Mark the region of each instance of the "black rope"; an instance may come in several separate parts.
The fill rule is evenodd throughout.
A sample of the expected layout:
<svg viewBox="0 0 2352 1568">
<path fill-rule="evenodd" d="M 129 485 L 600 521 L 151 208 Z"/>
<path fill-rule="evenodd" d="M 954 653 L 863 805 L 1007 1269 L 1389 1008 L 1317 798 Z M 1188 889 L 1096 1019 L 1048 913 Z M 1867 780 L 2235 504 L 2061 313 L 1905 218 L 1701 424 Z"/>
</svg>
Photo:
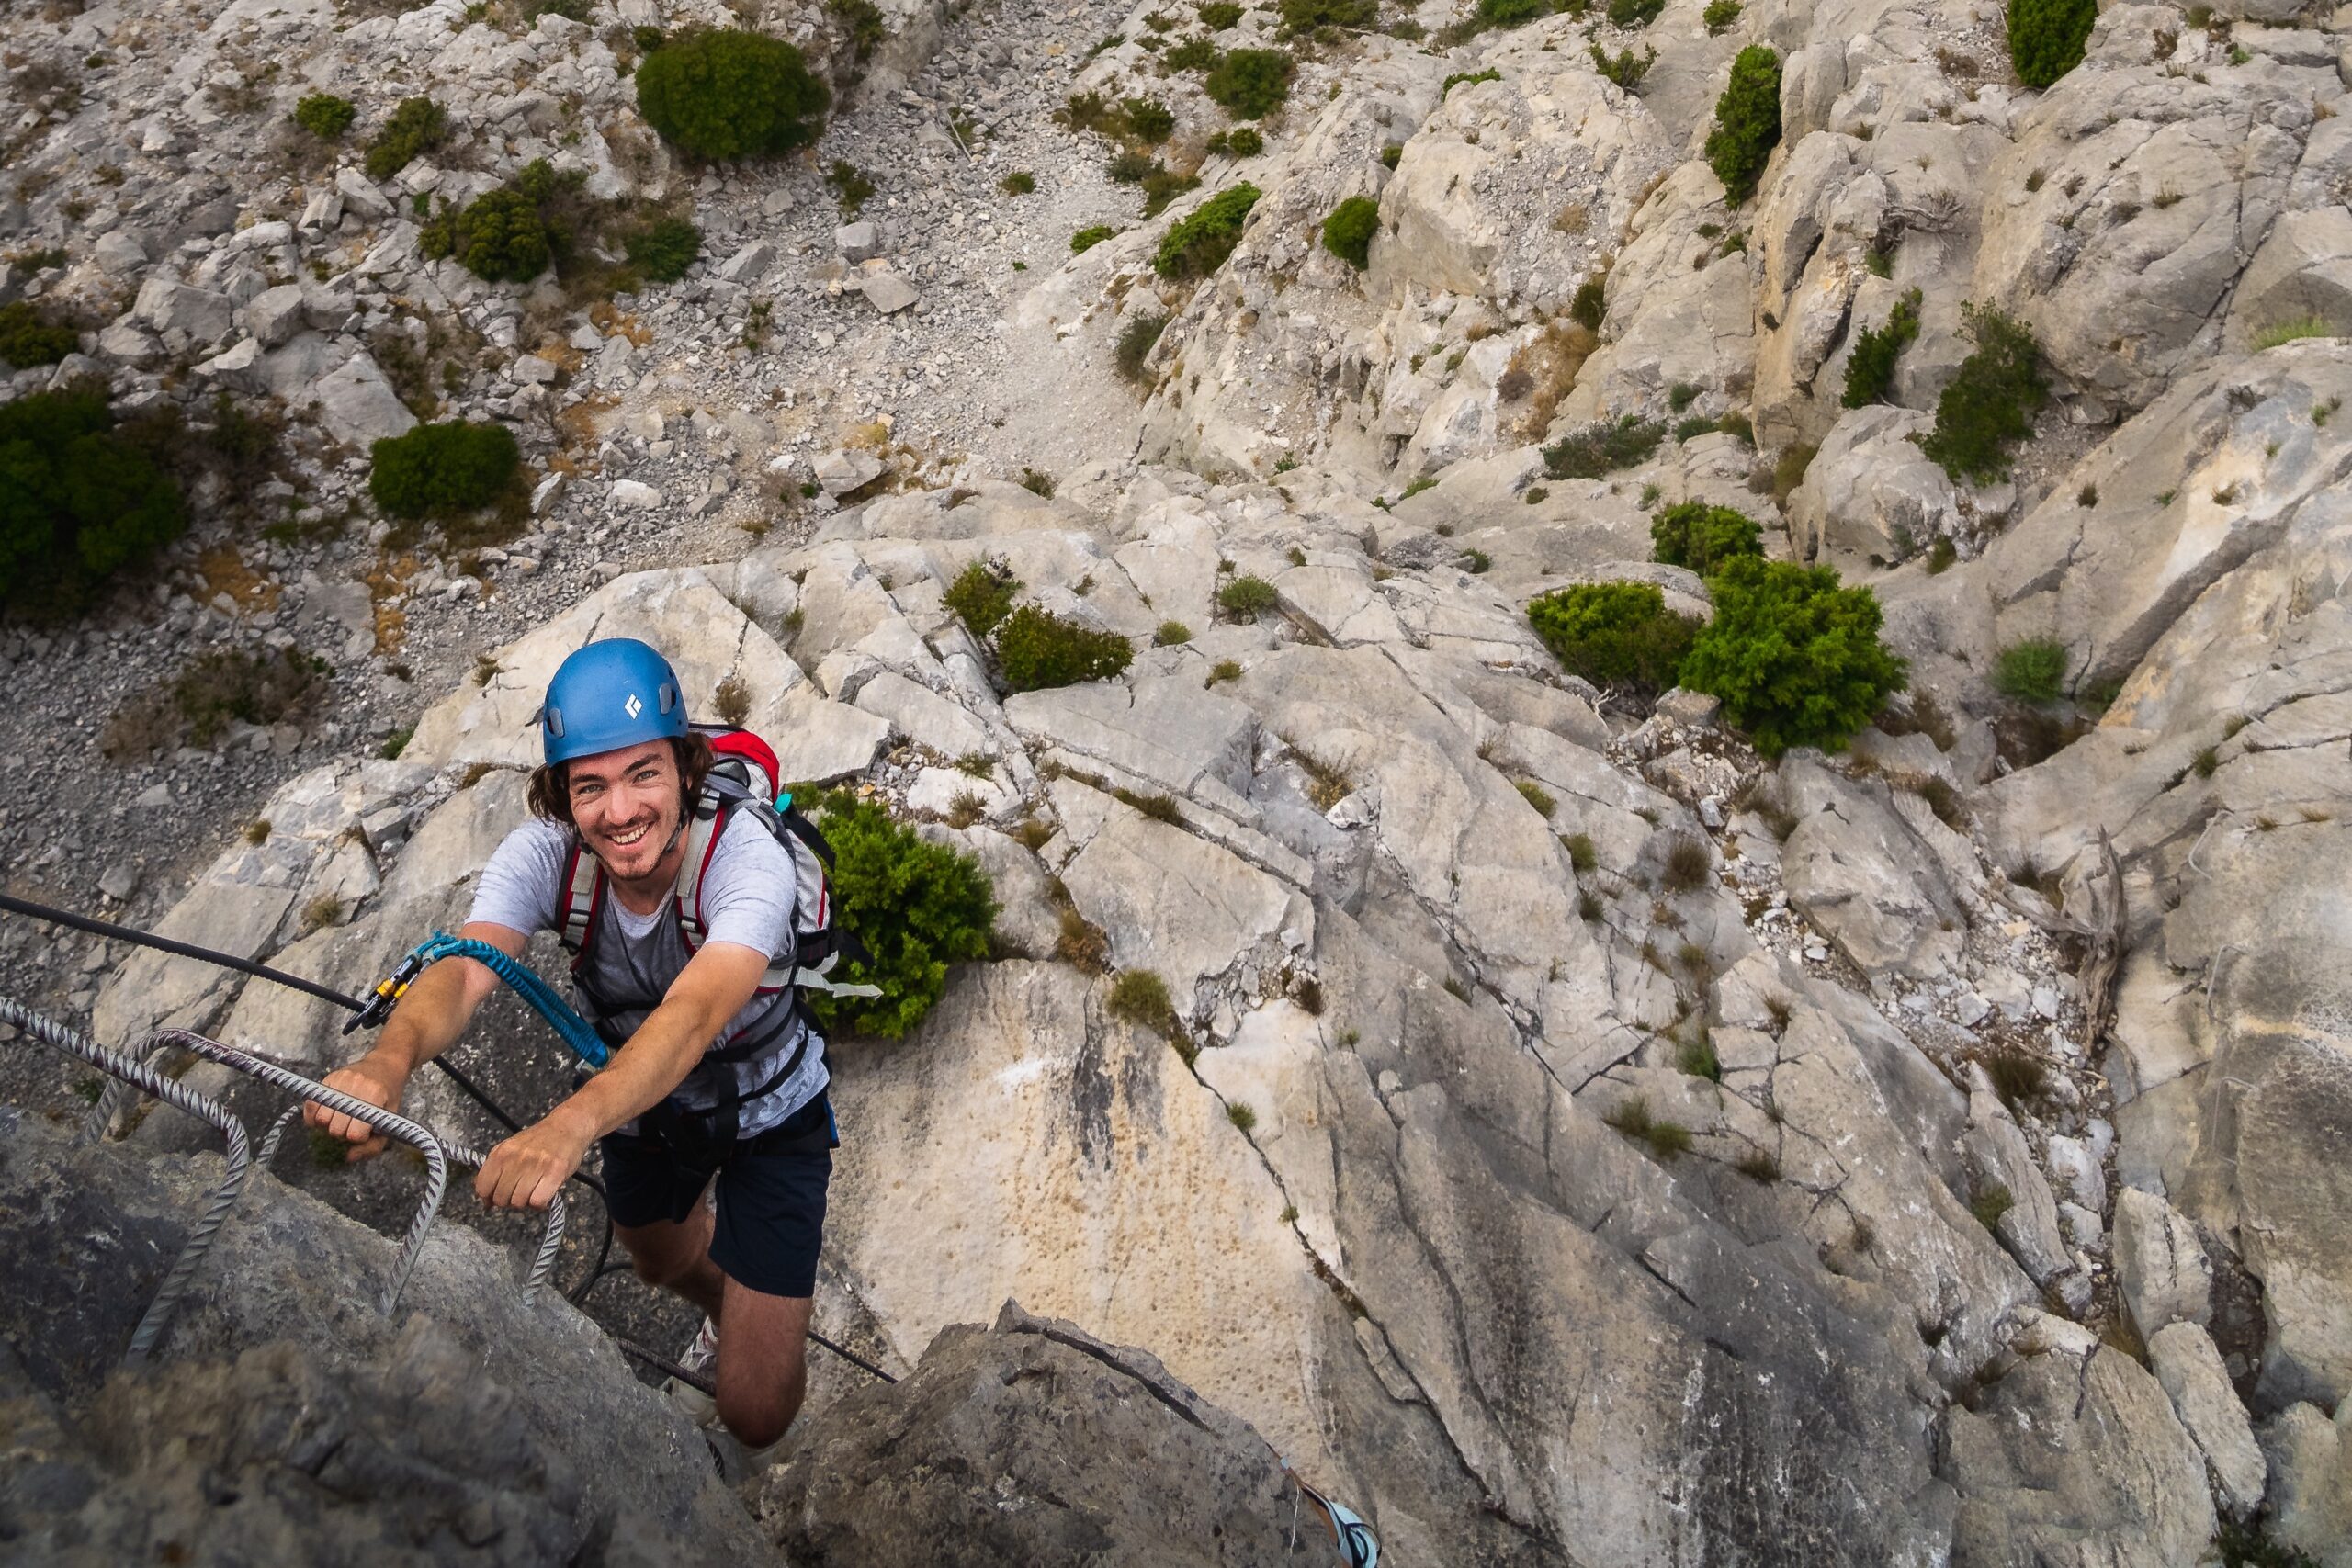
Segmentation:
<svg viewBox="0 0 2352 1568">
<path fill-rule="evenodd" d="M 250 960 L 0 893 L 0 909 L 212 964 L 295 989 L 356 1012 L 364 1010 L 365 1003 L 321 984 Z M 628 1264 L 607 1266 L 614 1233 L 605 1188 L 597 1178 L 577 1170 L 571 1179 L 593 1190 L 605 1208 L 605 1232 L 594 1269 L 566 1298 L 576 1305 L 605 1275 L 628 1269 Z M 430 1061 L 466 1096 L 510 1133 L 520 1132 L 522 1126 L 468 1076 L 440 1056 Z M 628 1352 L 708 1393 L 714 1392 L 707 1383 L 616 1334 L 614 1340 Z M 813 1330 L 809 1338 L 885 1382 L 897 1382 L 891 1374 Z"/>
</svg>

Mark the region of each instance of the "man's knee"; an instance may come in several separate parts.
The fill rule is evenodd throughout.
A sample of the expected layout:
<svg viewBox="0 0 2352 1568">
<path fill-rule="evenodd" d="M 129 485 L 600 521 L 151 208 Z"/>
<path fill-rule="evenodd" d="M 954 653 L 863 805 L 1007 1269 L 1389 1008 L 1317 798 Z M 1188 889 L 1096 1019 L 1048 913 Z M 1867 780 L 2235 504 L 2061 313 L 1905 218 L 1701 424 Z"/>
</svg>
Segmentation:
<svg viewBox="0 0 2352 1568">
<path fill-rule="evenodd" d="M 760 1450 L 774 1444 L 785 1435 L 797 1412 L 798 1400 L 783 1398 L 777 1391 L 747 1392 L 723 1388 L 718 1398 L 718 1415 L 729 1432 L 747 1450 Z"/>
</svg>

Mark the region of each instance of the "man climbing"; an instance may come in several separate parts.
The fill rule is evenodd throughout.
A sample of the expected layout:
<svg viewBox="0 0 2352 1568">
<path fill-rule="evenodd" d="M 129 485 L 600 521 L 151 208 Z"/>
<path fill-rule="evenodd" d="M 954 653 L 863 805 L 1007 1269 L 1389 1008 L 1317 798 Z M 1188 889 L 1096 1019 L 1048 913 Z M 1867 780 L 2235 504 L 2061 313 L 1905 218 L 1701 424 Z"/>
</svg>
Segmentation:
<svg viewBox="0 0 2352 1568">
<path fill-rule="evenodd" d="M 702 1422 L 720 1421 L 757 1466 L 790 1426 L 806 1393 L 805 1348 L 834 1144 L 823 1043 L 794 986 L 799 867 L 763 798 L 721 787 L 709 739 L 689 728 L 676 675 L 658 650 L 633 639 L 603 639 L 578 649 L 555 672 L 540 716 L 545 760 L 528 784 L 532 818 L 509 834 L 486 863 L 463 935 L 519 957 L 533 931 L 556 931 L 571 951 L 580 1009 L 615 1053 L 606 1066 L 540 1120 L 492 1148 L 476 1181 L 477 1195 L 493 1208 L 543 1208 L 598 1144 L 611 1220 L 640 1278 L 676 1292 L 707 1314 L 681 1364 L 700 1377 L 716 1365 L 716 1404 L 674 1381 L 671 1390 Z M 406 992 L 369 1054 L 323 1081 L 368 1102 L 397 1111 L 409 1075 L 450 1046 L 499 982 L 482 963 L 462 958 L 430 967 Z M 310 1122 L 355 1144 L 353 1160 L 378 1154 L 387 1141 L 362 1123 L 311 1105 Z"/>
</svg>

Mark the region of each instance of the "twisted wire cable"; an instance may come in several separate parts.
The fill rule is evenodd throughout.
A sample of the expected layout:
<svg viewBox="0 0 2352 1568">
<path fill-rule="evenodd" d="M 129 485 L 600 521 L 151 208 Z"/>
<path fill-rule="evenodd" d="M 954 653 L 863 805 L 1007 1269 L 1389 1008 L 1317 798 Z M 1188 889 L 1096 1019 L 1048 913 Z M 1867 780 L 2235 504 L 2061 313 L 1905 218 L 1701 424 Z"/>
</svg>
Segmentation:
<svg viewBox="0 0 2352 1568">
<path fill-rule="evenodd" d="M 179 1255 L 133 1332 L 126 1360 L 143 1361 L 159 1341 L 198 1268 L 240 1194 L 252 1164 L 246 1128 L 224 1106 L 161 1074 L 144 1062 L 103 1046 L 74 1031 L 34 1012 L 11 998 L 0 998 L 0 1019 L 43 1043 L 74 1056 L 124 1084 L 134 1086 L 220 1130 L 226 1141 L 226 1176 L 199 1216 Z"/>
<path fill-rule="evenodd" d="M 155 1032 L 149 1041 L 149 1055 L 172 1048 L 182 1049 L 343 1114 L 417 1149 L 427 1164 L 426 1190 L 405 1235 L 379 1309 L 388 1315 L 393 1309 L 415 1265 L 427 1233 L 445 1196 L 447 1179 L 446 1153 L 438 1138 L 419 1123 L 318 1083 L 299 1073 L 187 1030 L 167 1030 Z M 288 1117 L 272 1128 L 266 1152 L 273 1154 Z"/>
</svg>

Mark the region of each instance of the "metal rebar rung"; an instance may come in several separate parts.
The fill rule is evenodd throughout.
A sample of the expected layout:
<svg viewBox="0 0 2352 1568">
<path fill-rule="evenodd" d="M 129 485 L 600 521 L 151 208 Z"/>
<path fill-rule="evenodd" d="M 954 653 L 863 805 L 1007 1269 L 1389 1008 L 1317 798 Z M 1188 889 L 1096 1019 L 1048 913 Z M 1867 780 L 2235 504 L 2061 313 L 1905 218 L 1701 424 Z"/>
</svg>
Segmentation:
<svg viewBox="0 0 2352 1568">
<path fill-rule="evenodd" d="M 0 1020 L 17 1027 L 35 1039 L 85 1062 L 124 1084 L 133 1086 L 220 1130 L 226 1141 L 226 1176 L 198 1220 L 181 1251 L 134 1331 L 126 1360 L 144 1360 L 161 1337 L 202 1259 L 240 1194 L 252 1163 L 246 1129 L 224 1106 L 163 1075 L 145 1063 L 103 1046 L 74 1031 L 34 1012 L 12 998 L 0 998 Z"/>
<path fill-rule="evenodd" d="M 150 1055 L 172 1048 L 182 1049 L 343 1114 L 416 1148 L 427 1163 L 426 1189 L 402 1244 L 379 1309 L 389 1316 L 414 1268 L 426 1235 L 447 1191 L 447 1159 L 438 1138 L 419 1123 L 316 1082 L 299 1073 L 186 1030 L 160 1031 L 150 1038 Z"/>
<path fill-rule="evenodd" d="M 535 1304 L 539 1291 L 548 1277 L 560 1248 L 567 1224 L 567 1206 L 560 1186 L 548 1205 L 548 1217 L 539 1249 L 522 1286 L 522 1302 L 526 1308 Z M 449 1158 L 457 1164 L 479 1170 L 484 1162 L 484 1156 L 453 1144 L 444 1146 Z"/>
</svg>

